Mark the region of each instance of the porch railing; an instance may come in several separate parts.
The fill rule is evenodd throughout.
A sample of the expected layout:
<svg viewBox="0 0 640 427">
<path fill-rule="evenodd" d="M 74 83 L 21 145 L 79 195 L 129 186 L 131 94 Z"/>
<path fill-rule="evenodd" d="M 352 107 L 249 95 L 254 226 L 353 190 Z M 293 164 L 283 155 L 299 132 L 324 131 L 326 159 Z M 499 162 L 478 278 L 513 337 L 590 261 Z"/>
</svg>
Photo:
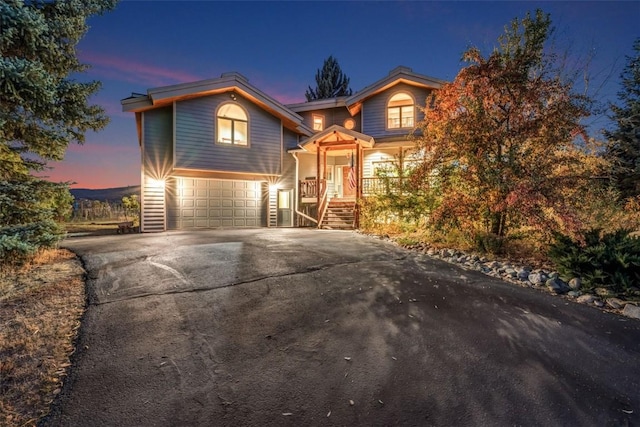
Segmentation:
<svg viewBox="0 0 640 427">
<path fill-rule="evenodd" d="M 318 181 L 315 179 L 306 179 L 300 181 L 299 186 L 300 184 L 299 193 L 301 198 L 317 198 L 319 193 L 321 196 L 326 190 L 326 180 L 322 179 L 320 181 L 320 189 L 318 189 Z"/>
<path fill-rule="evenodd" d="M 393 194 L 401 192 L 402 179 L 399 177 L 371 177 L 369 178 L 362 178 L 362 195 L 367 196 L 381 194 Z"/>
</svg>

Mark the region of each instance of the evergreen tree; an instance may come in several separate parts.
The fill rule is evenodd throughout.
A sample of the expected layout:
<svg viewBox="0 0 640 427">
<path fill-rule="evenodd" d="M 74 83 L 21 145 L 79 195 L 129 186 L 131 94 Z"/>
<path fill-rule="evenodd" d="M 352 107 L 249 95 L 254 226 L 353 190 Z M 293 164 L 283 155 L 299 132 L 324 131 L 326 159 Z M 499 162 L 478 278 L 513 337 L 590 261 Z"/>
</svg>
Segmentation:
<svg viewBox="0 0 640 427">
<path fill-rule="evenodd" d="M 42 0 L 3 0 L 0 5 L 0 179 L 4 179 L 27 176 L 30 170 L 42 170 L 48 160 L 61 160 L 70 142 L 83 143 L 85 131 L 102 129 L 109 122 L 101 107 L 88 104 L 87 99 L 99 89 L 100 83 L 96 81 L 85 83 L 70 78 L 70 74 L 85 71 L 87 66 L 80 63 L 76 55 L 76 46 L 87 30 L 86 18 L 111 9 L 115 6 L 115 0 L 52 1 Z"/>
<path fill-rule="evenodd" d="M 623 198 L 631 197 L 640 195 L 640 37 L 633 44 L 635 56 L 627 57 L 627 63 L 620 76 L 622 89 L 618 94 L 620 105 L 610 104 L 612 114 L 611 118 L 615 123 L 617 129 L 610 131 L 605 131 L 605 135 L 609 141 L 609 145 L 607 154 L 614 166 L 612 173 L 615 185 L 620 191 Z"/>
<path fill-rule="evenodd" d="M 318 69 L 315 78 L 317 86 L 315 90 L 309 86 L 305 94 L 307 101 L 332 98 L 339 96 L 348 96 L 352 94 L 352 90 L 348 87 L 350 79 L 343 73 L 337 61 L 333 56 L 329 56 L 324 62 L 322 69 Z"/>
<path fill-rule="evenodd" d="M 84 143 L 86 131 L 99 131 L 109 122 L 102 107 L 88 104 L 88 98 L 99 90 L 100 83 L 95 81 L 86 83 L 75 81 L 70 75 L 86 70 L 87 66 L 80 63 L 76 55 L 76 46 L 88 29 L 86 22 L 88 17 L 108 11 L 115 6 L 116 0 L 1 0 L 0 5 L 0 262 L 21 262 L 40 248 L 54 245 L 62 237 L 63 231 L 56 222 L 70 206 L 72 199 L 66 184 L 54 184 L 32 176 L 30 172 L 44 170 L 47 161 L 62 160 L 70 142 Z"/>
</svg>

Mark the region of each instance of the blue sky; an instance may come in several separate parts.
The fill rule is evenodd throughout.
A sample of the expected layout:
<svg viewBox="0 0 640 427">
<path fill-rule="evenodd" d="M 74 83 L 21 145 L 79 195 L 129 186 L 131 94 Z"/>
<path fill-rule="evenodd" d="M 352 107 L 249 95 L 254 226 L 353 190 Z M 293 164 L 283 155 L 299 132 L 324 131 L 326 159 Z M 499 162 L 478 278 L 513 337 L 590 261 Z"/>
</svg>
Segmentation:
<svg viewBox="0 0 640 427">
<path fill-rule="evenodd" d="M 46 173 L 53 181 L 73 181 L 76 188 L 100 188 L 138 185 L 140 180 L 140 157 L 133 114 L 121 112 L 120 100 L 135 92 L 145 93 L 148 88 L 216 77 L 225 72 L 237 71 L 249 78 L 250 83 L 284 103 L 303 102 L 307 85 L 315 86 L 314 74 L 330 54 L 336 57 L 355 92 L 381 78 L 398 65 L 410 66 L 413 71 L 446 80 L 452 80 L 463 65 L 461 55 L 469 46 L 476 46 L 484 52 L 490 52 L 504 28 L 511 20 L 539 8 L 550 14 L 554 25 L 556 45 L 570 52 L 570 62 L 589 65 L 589 91 L 600 100 L 614 100 L 626 55 L 631 55 L 633 41 L 640 36 L 640 2 L 548 1 L 453 2 L 395 1 L 318 2 L 128 1 L 120 2 L 114 11 L 89 19 L 90 30 L 78 46 L 79 58 L 93 67 L 77 79 L 102 81 L 104 87 L 92 100 L 104 107 L 111 118 L 110 126 L 97 134 L 89 134 L 85 146 L 71 145 L 63 162 L 50 164 L 54 168 Z M 608 125 L 604 116 L 589 118 L 592 129 Z"/>
</svg>

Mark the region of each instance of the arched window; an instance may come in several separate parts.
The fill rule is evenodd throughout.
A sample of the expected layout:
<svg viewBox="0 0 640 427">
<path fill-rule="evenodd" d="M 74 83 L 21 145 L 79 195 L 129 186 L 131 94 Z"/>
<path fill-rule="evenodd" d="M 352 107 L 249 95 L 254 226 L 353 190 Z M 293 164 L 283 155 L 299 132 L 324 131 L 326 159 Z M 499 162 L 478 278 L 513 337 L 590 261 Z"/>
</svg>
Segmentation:
<svg viewBox="0 0 640 427">
<path fill-rule="evenodd" d="M 409 94 L 401 92 L 394 95 L 389 99 L 387 106 L 387 129 L 412 128 L 414 125 L 414 117 L 415 115 L 414 100 Z"/>
<path fill-rule="evenodd" d="M 228 103 L 223 105 L 218 109 L 217 116 L 217 125 L 216 130 L 217 134 L 216 143 L 221 144 L 248 146 L 248 122 L 247 115 L 244 109 L 238 105 L 233 103 Z"/>
</svg>

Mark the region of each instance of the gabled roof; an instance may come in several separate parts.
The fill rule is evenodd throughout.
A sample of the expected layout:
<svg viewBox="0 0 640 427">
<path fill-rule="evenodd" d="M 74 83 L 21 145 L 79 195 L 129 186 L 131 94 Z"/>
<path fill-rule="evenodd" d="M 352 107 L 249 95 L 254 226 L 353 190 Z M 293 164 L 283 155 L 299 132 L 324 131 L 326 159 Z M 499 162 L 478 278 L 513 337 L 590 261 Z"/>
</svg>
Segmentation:
<svg viewBox="0 0 640 427">
<path fill-rule="evenodd" d="M 313 134 L 312 130 L 302 123 L 304 119 L 299 115 L 268 95 L 248 83 L 248 79 L 240 74 L 235 73 L 224 73 L 218 78 L 148 89 L 147 94 L 136 94 L 121 101 L 123 112 L 140 112 L 164 106 L 170 105 L 175 101 L 183 100 L 227 92 L 237 92 L 270 113 L 282 120 L 285 127 L 307 136 Z"/>
<path fill-rule="evenodd" d="M 339 125 L 332 125 L 324 130 L 315 134 L 300 142 L 299 147 L 305 150 L 305 151 L 315 153 L 317 150 L 318 144 L 333 145 L 339 145 L 342 141 L 346 144 L 351 144 L 356 141 L 362 144 L 363 147 L 370 148 L 376 143 L 373 137 L 351 130 L 345 128 Z"/>
<path fill-rule="evenodd" d="M 346 106 L 352 115 L 357 114 L 361 109 L 363 101 L 387 89 L 400 83 L 405 83 L 410 85 L 428 88 L 437 89 L 441 88 L 445 81 L 431 77 L 419 74 L 413 72 L 411 68 L 400 66 L 392 70 L 387 76 L 368 86 L 346 99 Z"/>
</svg>

